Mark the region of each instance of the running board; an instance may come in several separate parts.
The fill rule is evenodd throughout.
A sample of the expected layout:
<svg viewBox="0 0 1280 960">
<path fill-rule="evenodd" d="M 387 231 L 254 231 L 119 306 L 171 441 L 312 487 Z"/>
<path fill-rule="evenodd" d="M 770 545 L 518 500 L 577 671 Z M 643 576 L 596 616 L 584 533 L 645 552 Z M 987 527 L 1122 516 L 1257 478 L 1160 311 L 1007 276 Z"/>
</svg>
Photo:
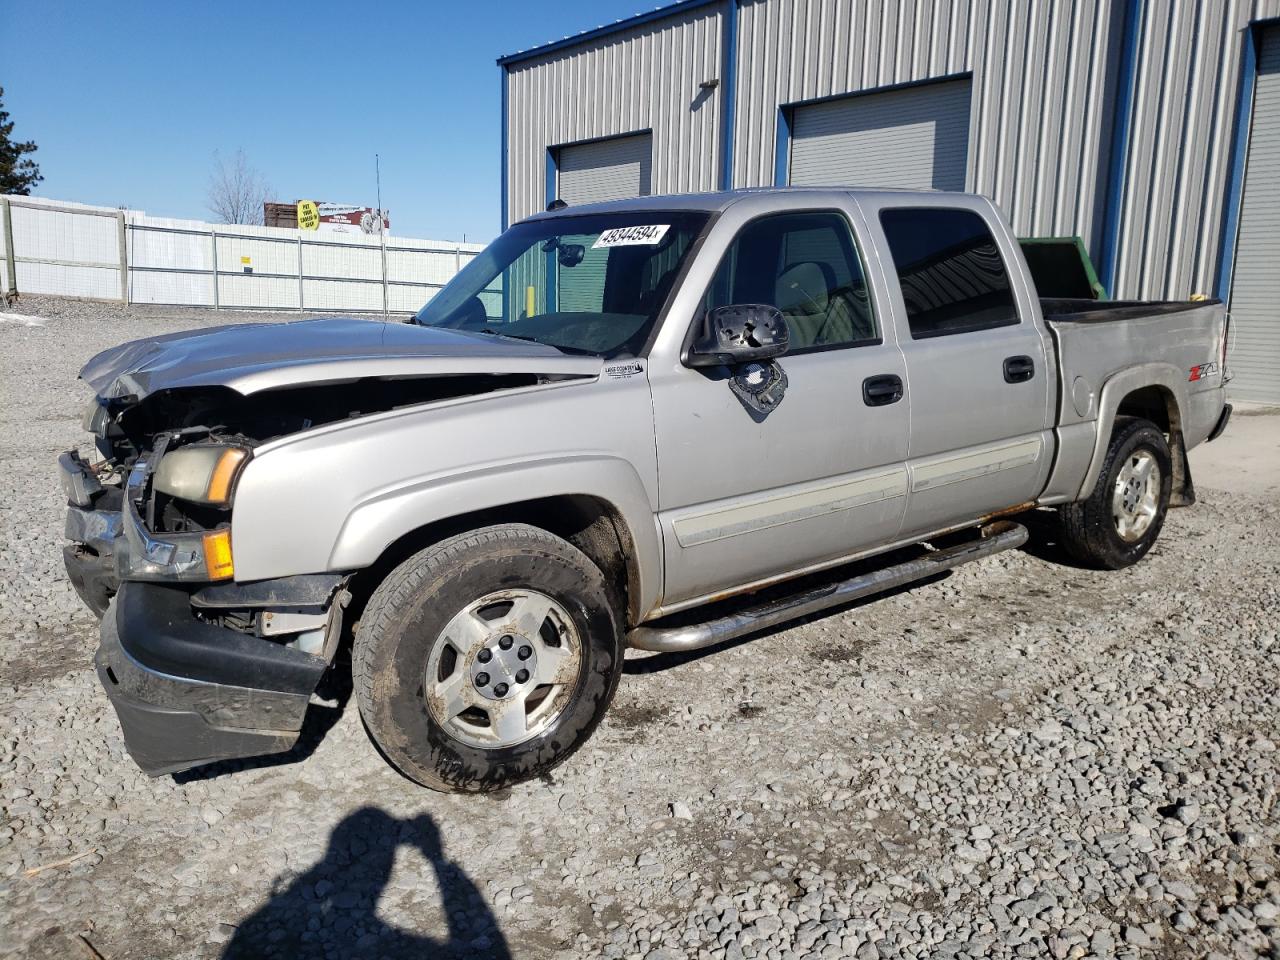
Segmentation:
<svg viewBox="0 0 1280 960">
<path fill-rule="evenodd" d="M 632 630 L 627 637 L 629 647 L 653 652 L 680 652 L 711 646 L 830 608 L 870 596 L 941 573 L 966 563 L 1021 546 L 1028 540 L 1028 531 L 1023 525 L 1009 521 L 996 521 L 982 529 L 980 538 L 930 553 L 922 557 L 768 602 L 704 622 L 669 627 L 641 626 Z"/>
</svg>

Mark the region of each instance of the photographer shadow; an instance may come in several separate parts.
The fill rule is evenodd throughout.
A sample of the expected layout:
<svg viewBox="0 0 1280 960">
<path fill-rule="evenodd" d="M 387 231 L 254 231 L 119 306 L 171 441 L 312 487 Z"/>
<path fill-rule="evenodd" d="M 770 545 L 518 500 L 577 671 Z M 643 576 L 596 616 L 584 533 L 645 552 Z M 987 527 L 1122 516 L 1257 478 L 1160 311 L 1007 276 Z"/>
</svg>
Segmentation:
<svg viewBox="0 0 1280 960">
<path fill-rule="evenodd" d="M 324 858 L 283 888 L 274 890 L 268 902 L 237 927 L 222 956 L 223 960 L 258 960 L 265 957 L 310 958 L 385 958 L 389 960 L 442 960 L 461 957 L 507 960 L 512 956 L 498 924 L 471 878 L 445 856 L 439 830 L 427 814 L 401 820 L 375 807 L 365 807 L 347 816 L 334 828 Z M 378 903 L 390 879 L 399 847 L 414 846 L 430 865 L 442 897 L 441 911 L 447 922 L 447 939 L 440 939 L 387 924 L 377 914 Z"/>
</svg>

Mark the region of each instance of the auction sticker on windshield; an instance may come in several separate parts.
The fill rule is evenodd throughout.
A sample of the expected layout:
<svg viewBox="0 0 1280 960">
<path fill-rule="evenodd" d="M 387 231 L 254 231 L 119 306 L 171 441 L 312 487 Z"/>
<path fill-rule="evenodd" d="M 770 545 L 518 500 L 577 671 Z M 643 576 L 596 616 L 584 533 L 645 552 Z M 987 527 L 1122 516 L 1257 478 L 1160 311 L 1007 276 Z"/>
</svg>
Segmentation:
<svg viewBox="0 0 1280 960">
<path fill-rule="evenodd" d="M 608 229 L 602 232 L 592 246 L 594 249 L 636 245 L 656 245 L 662 240 L 669 228 L 669 224 L 647 224 Z"/>
</svg>

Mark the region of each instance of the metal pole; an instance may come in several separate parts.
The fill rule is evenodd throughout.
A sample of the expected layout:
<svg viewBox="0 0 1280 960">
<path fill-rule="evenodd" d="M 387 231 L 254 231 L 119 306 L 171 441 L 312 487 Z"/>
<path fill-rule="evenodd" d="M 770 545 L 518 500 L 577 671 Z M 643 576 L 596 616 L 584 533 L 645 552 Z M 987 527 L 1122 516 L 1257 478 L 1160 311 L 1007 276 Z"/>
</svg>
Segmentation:
<svg viewBox="0 0 1280 960">
<path fill-rule="evenodd" d="M 6 292 L 15 297 L 18 293 L 18 288 L 12 222 L 11 203 L 6 197 L 2 199 L 6 249 L 7 279 Z"/>
<path fill-rule="evenodd" d="M 460 256 L 461 254 L 460 245 L 455 245 L 455 275 L 460 272 Z"/>
<path fill-rule="evenodd" d="M 218 268 L 217 245 L 217 236 L 216 229 L 211 229 L 212 259 L 213 306 L 216 311 L 220 307 Z"/>
<path fill-rule="evenodd" d="M 119 263 L 121 302 L 127 305 L 129 301 L 128 266 L 127 241 L 127 227 L 124 210 L 117 210 L 118 231 Z"/>
<path fill-rule="evenodd" d="M 389 311 L 388 284 L 385 234 L 380 188 L 380 156 L 375 152 L 376 200 L 377 204 L 378 230 L 380 241 L 383 294 L 383 304 L 384 320 L 388 319 Z"/>
<path fill-rule="evenodd" d="M 298 293 L 299 299 L 298 310 L 303 311 L 304 291 L 303 268 L 302 237 L 300 232 L 297 237 L 298 282 Z"/>
<path fill-rule="evenodd" d="M 387 257 L 385 235 L 381 228 L 381 219 L 379 225 L 381 248 L 381 254 L 384 320 L 388 318 L 389 314 L 388 285 Z"/>
</svg>

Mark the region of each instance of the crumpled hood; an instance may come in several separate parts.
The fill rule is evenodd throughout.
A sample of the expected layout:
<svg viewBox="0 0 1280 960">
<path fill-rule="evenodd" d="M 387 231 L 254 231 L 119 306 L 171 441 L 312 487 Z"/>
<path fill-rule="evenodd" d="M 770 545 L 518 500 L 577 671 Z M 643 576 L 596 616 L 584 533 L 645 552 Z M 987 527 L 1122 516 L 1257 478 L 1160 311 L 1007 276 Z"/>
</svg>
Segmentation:
<svg viewBox="0 0 1280 960">
<path fill-rule="evenodd" d="M 603 362 L 597 357 L 566 355 L 553 347 L 515 339 L 407 324 L 346 318 L 324 318 L 281 323 L 238 324 L 177 333 L 130 342 L 96 355 L 79 373 L 102 399 L 130 396 L 140 399 L 157 391 L 199 386 L 224 386 L 244 395 L 299 384 L 348 381 L 370 377 L 394 378 L 467 374 L 513 374 L 597 376 Z"/>
</svg>

